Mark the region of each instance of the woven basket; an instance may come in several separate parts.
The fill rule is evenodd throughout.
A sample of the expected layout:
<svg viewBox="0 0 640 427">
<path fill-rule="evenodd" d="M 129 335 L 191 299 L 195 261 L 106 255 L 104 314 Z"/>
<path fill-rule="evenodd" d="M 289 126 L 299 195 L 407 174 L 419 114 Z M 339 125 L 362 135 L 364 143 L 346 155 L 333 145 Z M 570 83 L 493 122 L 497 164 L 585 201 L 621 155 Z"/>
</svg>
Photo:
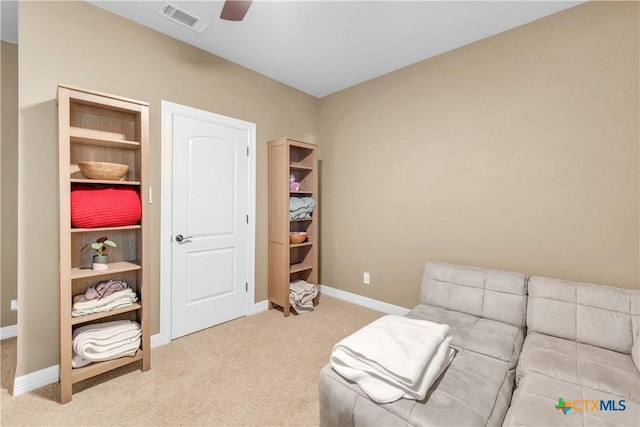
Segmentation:
<svg viewBox="0 0 640 427">
<path fill-rule="evenodd" d="M 82 174 L 89 179 L 104 180 L 122 180 L 128 172 L 129 166 L 124 164 L 110 163 L 104 162 L 85 161 L 81 162 L 78 162 L 78 166 Z"/>
</svg>

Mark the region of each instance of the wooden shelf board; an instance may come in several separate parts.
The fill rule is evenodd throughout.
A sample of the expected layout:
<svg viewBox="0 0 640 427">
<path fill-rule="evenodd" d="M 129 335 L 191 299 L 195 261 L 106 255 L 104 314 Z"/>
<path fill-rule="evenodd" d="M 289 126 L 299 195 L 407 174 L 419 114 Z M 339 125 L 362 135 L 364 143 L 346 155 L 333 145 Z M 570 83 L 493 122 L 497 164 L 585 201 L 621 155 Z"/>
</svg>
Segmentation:
<svg viewBox="0 0 640 427">
<path fill-rule="evenodd" d="M 145 106 L 149 106 L 148 102 L 138 100 L 97 91 L 66 84 L 58 84 L 58 86 L 72 91 L 70 98 L 74 100 L 79 100 L 83 101 L 92 100 L 97 97 L 107 98 L 116 102 L 126 104 L 131 103 Z M 106 99 L 100 99 L 96 104 L 105 108 L 110 104 L 104 100 Z M 140 108 L 133 108 L 130 106 L 126 105 L 125 111 L 132 111 L 137 112 Z M 117 103 L 118 108 L 123 108 L 118 105 Z"/>
<path fill-rule="evenodd" d="M 302 194 L 311 195 L 314 193 L 311 191 L 290 191 L 290 194 Z"/>
<path fill-rule="evenodd" d="M 311 217 L 307 218 L 295 219 L 290 219 L 290 222 L 300 222 L 311 221 L 314 219 Z"/>
<path fill-rule="evenodd" d="M 312 167 L 305 166 L 294 164 L 290 164 L 290 169 L 306 171 L 312 171 L 315 169 Z"/>
<path fill-rule="evenodd" d="M 78 317 L 72 317 L 71 324 L 74 325 L 85 323 L 120 314 L 138 310 L 142 308 L 141 304 L 135 303 L 130 306 L 125 307 L 111 311 L 105 312 L 96 313 Z"/>
<path fill-rule="evenodd" d="M 302 242 L 304 243 L 296 244 L 290 244 L 290 248 L 296 248 L 301 247 L 310 246 L 314 243 L 310 242 Z"/>
<path fill-rule="evenodd" d="M 85 228 L 72 228 L 69 230 L 73 233 L 81 233 L 92 232 L 126 230 L 132 230 L 141 229 L 141 225 L 131 225 L 133 226 L 110 227 Z"/>
<path fill-rule="evenodd" d="M 108 263 L 108 269 L 102 270 L 93 270 L 89 268 L 71 268 L 71 278 L 72 280 L 113 274 L 116 273 L 131 271 L 140 270 L 141 268 L 140 264 L 136 262 L 132 262 L 122 261 L 123 262 Z"/>
<path fill-rule="evenodd" d="M 299 263 L 298 264 L 294 264 L 290 265 L 289 273 L 295 273 L 311 269 L 314 267 L 311 264 Z"/>
<path fill-rule="evenodd" d="M 140 148 L 140 142 L 125 140 L 122 134 L 115 133 L 76 127 L 70 127 L 69 130 L 71 143 L 82 144 L 129 149 L 135 150 Z"/>
<path fill-rule="evenodd" d="M 305 150 L 309 152 L 313 152 L 314 148 L 311 147 L 315 145 L 315 144 L 312 145 L 308 143 L 302 141 L 298 141 L 290 138 L 287 138 L 290 146 Z"/>
<path fill-rule="evenodd" d="M 71 378 L 73 384 L 95 376 L 128 364 L 141 360 L 143 355 L 141 350 L 138 350 L 134 356 L 129 356 L 102 362 L 95 362 L 85 367 L 73 369 L 71 371 Z"/>
<path fill-rule="evenodd" d="M 85 179 L 77 178 L 73 178 L 69 180 L 71 183 L 94 184 L 122 185 L 140 186 L 140 181 L 125 181 L 105 180 Z"/>
</svg>

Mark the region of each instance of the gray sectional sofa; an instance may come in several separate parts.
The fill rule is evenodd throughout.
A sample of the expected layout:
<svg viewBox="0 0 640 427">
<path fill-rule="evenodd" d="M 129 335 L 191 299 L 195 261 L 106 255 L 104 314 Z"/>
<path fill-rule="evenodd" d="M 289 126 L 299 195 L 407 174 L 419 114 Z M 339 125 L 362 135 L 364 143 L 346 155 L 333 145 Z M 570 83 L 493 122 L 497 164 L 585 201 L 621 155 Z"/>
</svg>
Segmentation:
<svg viewBox="0 0 640 427">
<path fill-rule="evenodd" d="M 524 339 L 526 296 L 526 278 L 523 274 L 455 265 L 442 262 L 431 262 L 426 265 L 421 289 L 420 304 L 408 313 L 409 317 L 429 320 L 450 325 L 452 332 L 451 346 L 458 351 L 451 364 L 423 401 L 403 399 L 389 404 L 378 404 L 369 399 L 356 385 L 345 380 L 328 365 L 321 370 L 319 385 L 320 424 L 324 426 L 381 425 L 389 426 L 422 425 L 444 426 L 477 425 L 501 425 L 509 405 L 514 385 L 515 369 Z"/>
<path fill-rule="evenodd" d="M 520 273 L 484 269 L 435 261 L 427 263 L 421 287 L 420 303 L 406 316 L 450 325 L 453 337 L 451 345 L 458 351 L 452 363 L 422 401 L 403 399 L 387 404 L 378 404 L 369 399 L 357 385 L 344 379 L 328 365 L 321 370 L 319 384 L 320 421 L 321 426 L 385 425 L 466 426 L 505 425 L 639 425 L 640 374 L 638 370 L 639 293 L 635 291 L 535 277 L 528 278 Z M 577 400 L 604 401 L 607 410 L 583 410 Z M 577 407 L 567 411 L 557 408 L 560 399 Z M 610 409 L 613 401 L 618 411 Z"/>
<path fill-rule="evenodd" d="M 636 291 L 532 276 L 529 281 L 527 324 L 527 334 L 516 372 L 517 388 L 504 423 L 508 426 L 535 425 L 640 425 L 640 377 L 638 355 L 640 343 L 640 294 Z M 557 407 L 560 398 L 570 408 L 565 411 Z M 635 364 L 631 354 L 635 348 Z"/>
</svg>

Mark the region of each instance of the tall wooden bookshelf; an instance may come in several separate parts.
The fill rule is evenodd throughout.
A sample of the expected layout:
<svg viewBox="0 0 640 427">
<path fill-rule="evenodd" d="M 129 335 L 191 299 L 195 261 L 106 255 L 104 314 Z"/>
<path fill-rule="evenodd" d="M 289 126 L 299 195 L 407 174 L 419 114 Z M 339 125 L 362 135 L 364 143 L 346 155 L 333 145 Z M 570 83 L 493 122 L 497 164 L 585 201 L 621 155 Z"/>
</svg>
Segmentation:
<svg viewBox="0 0 640 427">
<path fill-rule="evenodd" d="M 69 402 L 72 397 L 73 384 L 131 363 L 139 362 L 143 371 L 150 369 L 150 291 L 147 242 L 148 238 L 148 156 L 149 120 L 148 103 L 60 84 L 57 91 L 58 127 L 59 212 L 60 216 L 59 238 L 60 242 L 59 292 L 60 364 L 61 403 Z M 139 224 L 121 227 L 76 228 L 71 225 L 70 191 L 77 185 L 95 185 L 128 186 L 137 189 L 141 198 L 142 218 Z M 81 368 L 72 368 L 72 335 L 75 328 L 87 324 L 126 319 L 138 322 L 142 329 L 141 346 L 134 356 L 93 363 Z M 110 279 L 126 281 L 138 295 L 138 302 L 130 306 L 103 313 L 96 313 L 80 317 L 72 317 L 72 298 L 100 281 Z M 96 161 L 125 164 L 129 166 L 128 174 L 122 181 L 86 179 L 77 168 L 79 161 Z M 109 264 L 106 270 L 91 270 L 91 251 L 81 249 L 104 235 L 116 242 L 118 248 L 108 248 Z"/>
<path fill-rule="evenodd" d="M 269 270 L 268 280 L 269 308 L 276 306 L 282 307 L 285 316 L 290 315 L 289 284 L 295 280 L 302 280 L 318 285 L 318 210 L 318 176 L 317 145 L 289 138 L 282 138 L 268 142 L 269 170 Z M 289 214 L 290 197 L 312 197 L 317 204 L 310 218 L 291 220 Z M 307 240 L 298 244 L 291 244 L 289 240 L 289 232 L 307 232 Z M 289 191 L 289 175 L 294 175 L 300 184 L 299 191 Z M 319 301 L 316 297 L 314 305 Z"/>
</svg>

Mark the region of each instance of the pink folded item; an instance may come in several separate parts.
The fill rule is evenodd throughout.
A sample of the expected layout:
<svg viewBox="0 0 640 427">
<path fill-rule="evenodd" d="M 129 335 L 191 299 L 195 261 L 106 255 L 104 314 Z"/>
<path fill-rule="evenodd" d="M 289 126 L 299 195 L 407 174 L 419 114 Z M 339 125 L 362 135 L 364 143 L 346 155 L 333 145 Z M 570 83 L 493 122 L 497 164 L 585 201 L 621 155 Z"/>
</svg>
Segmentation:
<svg viewBox="0 0 640 427">
<path fill-rule="evenodd" d="M 118 280 L 109 280 L 107 281 L 101 281 L 94 287 L 87 289 L 84 295 L 87 300 L 100 299 L 110 295 L 115 292 L 123 290 L 129 287 L 126 282 Z"/>
</svg>

